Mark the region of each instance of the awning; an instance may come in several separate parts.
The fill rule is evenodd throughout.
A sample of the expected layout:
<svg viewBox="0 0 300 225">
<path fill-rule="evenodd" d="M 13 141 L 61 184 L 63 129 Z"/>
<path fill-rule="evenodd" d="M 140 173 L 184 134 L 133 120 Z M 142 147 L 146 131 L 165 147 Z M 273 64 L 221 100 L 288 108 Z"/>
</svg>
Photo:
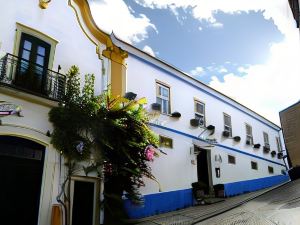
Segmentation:
<svg viewBox="0 0 300 225">
<path fill-rule="evenodd" d="M 209 143 L 203 140 L 195 139 L 193 139 L 192 142 L 194 145 L 202 149 L 211 150 L 211 147 L 212 149 L 215 145 Z"/>
</svg>

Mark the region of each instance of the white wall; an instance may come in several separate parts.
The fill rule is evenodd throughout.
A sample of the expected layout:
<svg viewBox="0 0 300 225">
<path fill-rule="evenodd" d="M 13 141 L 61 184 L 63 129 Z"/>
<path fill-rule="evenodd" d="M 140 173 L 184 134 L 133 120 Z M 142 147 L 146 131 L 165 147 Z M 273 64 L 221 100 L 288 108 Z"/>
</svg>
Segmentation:
<svg viewBox="0 0 300 225">
<path fill-rule="evenodd" d="M 26 3 L 15 0 L 6 1 L 4 0 L 0 0 L 1 7 L 0 12 L 0 34 L 1 52 L 5 52 L 13 54 L 14 46 L 16 23 L 17 22 L 39 31 L 57 40 L 58 42 L 55 53 L 53 66 L 52 70 L 57 71 L 58 65 L 62 67 L 61 73 L 66 73 L 71 66 L 75 65 L 79 66 L 82 76 L 87 73 L 91 73 L 95 74 L 96 80 L 96 94 L 99 94 L 101 89 L 101 63 L 96 52 L 96 46 L 85 36 L 78 23 L 75 13 L 72 8 L 68 6 L 68 0 L 52 1 L 49 3 L 49 7 L 45 10 L 40 9 L 38 5 L 40 1 L 32 0 L 27 0 Z"/>
<path fill-rule="evenodd" d="M 277 159 L 277 157 L 272 158 L 270 153 L 264 155 L 262 147 L 264 145 L 263 132 L 267 132 L 269 136 L 270 148 L 277 151 L 276 138 L 274 137 L 279 137 L 279 132 L 267 125 L 271 123 L 256 115 L 262 122 L 244 113 L 237 109 L 241 109 L 252 115 L 256 114 L 231 101 L 237 108 L 227 104 L 204 92 L 171 75 L 165 71 L 141 60 L 134 56 L 130 55 L 127 61 L 128 66 L 127 73 L 127 90 L 138 94 L 137 98 L 146 97 L 148 101 L 148 109 L 152 103 L 156 102 L 156 79 L 170 86 L 171 106 L 171 112 L 177 111 L 181 113 L 181 119 L 175 119 L 165 115 L 161 115 L 157 120 L 158 124 L 182 132 L 195 136 L 199 136 L 203 128 L 194 128 L 190 126 L 190 119 L 194 118 L 194 97 L 205 103 L 206 111 L 206 125 L 215 125 L 215 133 L 207 138 L 216 138 L 219 144 L 284 164 L 282 160 Z M 192 145 L 192 139 L 168 131 L 168 136 L 173 138 L 175 148 L 167 150 L 168 156 L 163 156 L 154 163 L 152 168 L 154 174 L 165 188 L 165 191 L 189 188 L 191 183 L 197 180 L 197 166 L 191 164 L 191 157 L 189 153 L 189 149 Z M 241 180 L 246 180 L 265 177 L 270 175 L 268 172 L 268 165 L 274 166 L 274 175 L 279 175 L 283 167 L 260 159 L 254 158 L 253 160 L 258 162 L 258 171 L 251 170 L 251 157 L 225 148 L 217 147 L 212 148 L 212 175 L 214 184 L 233 182 Z M 231 116 L 233 136 L 240 136 L 242 140 L 238 143 L 230 139 L 221 137 L 224 129 L 223 112 Z M 246 123 L 252 125 L 254 143 L 260 143 L 261 147 L 258 151 L 252 147 L 245 144 L 246 140 Z M 215 175 L 213 157 L 216 152 L 222 155 L 223 161 L 221 168 L 222 178 L 216 178 Z M 237 165 L 228 165 L 227 158 L 228 153 L 236 156 Z M 144 193 L 152 193 L 156 192 L 155 185 L 151 184 L 143 189 Z M 155 129 L 160 134 L 164 134 L 167 130 Z M 209 91 L 215 95 L 220 96 L 220 94 Z M 172 172 L 166 174 L 165 169 Z M 203 87 L 198 84 L 203 89 L 208 90 L 208 88 Z M 222 100 L 227 99 L 223 95 Z M 192 79 L 191 83 L 196 83 Z"/>
</svg>

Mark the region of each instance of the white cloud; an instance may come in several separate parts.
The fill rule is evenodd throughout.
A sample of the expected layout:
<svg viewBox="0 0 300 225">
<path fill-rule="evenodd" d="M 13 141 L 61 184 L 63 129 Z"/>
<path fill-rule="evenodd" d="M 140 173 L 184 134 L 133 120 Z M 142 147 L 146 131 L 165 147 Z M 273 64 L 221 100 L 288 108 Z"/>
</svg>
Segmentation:
<svg viewBox="0 0 300 225">
<path fill-rule="evenodd" d="M 230 14 L 238 14 L 242 12 L 260 11 L 266 20 L 271 20 L 284 36 L 284 40 L 279 43 L 274 43 L 270 44 L 270 50 L 271 54 L 268 62 L 262 65 L 247 65 L 238 68 L 239 73 L 244 73 L 242 77 L 231 73 L 224 76 L 224 81 L 220 81 L 216 76 L 212 77 L 212 81 L 210 82 L 210 86 L 230 96 L 279 125 L 279 119 L 278 112 L 288 106 L 299 100 L 300 67 L 299 60 L 300 56 L 299 39 L 299 34 L 294 21 L 287 1 L 283 0 L 253 0 L 249 1 L 241 0 L 147 0 L 134 0 L 141 3 L 145 6 L 149 6 L 153 8 L 167 8 L 170 4 L 184 10 L 190 9 L 192 17 L 201 21 L 204 20 L 211 24 L 219 23 L 214 15 L 219 12 Z M 210 67 L 205 68 L 210 71 L 214 71 L 218 66 Z M 235 63 L 227 62 L 224 64 L 236 65 Z"/>
<path fill-rule="evenodd" d="M 204 71 L 205 72 L 203 68 L 204 67 L 197 66 L 199 67 L 197 67 L 194 69 L 190 71 L 190 74 L 193 76 L 199 76 L 203 75 Z"/>
<path fill-rule="evenodd" d="M 229 71 L 224 67 L 220 67 L 218 71 L 220 73 L 227 73 Z"/>
<path fill-rule="evenodd" d="M 210 27 L 217 28 L 223 28 L 223 24 L 219 22 L 213 22 L 215 23 L 211 23 L 210 26 Z"/>
<path fill-rule="evenodd" d="M 134 0 L 145 7 L 165 9 L 169 9 L 173 12 L 177 11 L 176 12 L 176 16 L 178 16 L 178 9 L 182 9 L 186 11 L 189 9 L 193 17 L 199 20 L 204 20 L 212 24 L 219 23 L 215 17 L 216 12 L 223 12 L 229 14 L 239 14 L 242 12 L 259 11 L 263 12 L 264 19 L 272 19 L 274 23 L 283 34 L 287 33 L 291 29 L 292 25 L 287 17 L 289 13 L 288 1 L 282 0 L 252 0 L 250 1 L 240 0 L 178 0 Z"/>
<path fill-rule="evenodd" d="M 237 68 L 237 71 L 240 73 L 247 73 L 247 69 L 245 67 L 241 66 Z"/>
<path fill-rule="evenodd" d="M 96 0 L 91 0 L 89 1 L 91 8 L 92 14 L 98 26 L 103 30 L 108 33 L 114 32 L 117 36 L 126 41 L 130 43 L 137 43 L 147 38 L 148 36 L 148 30 L 151 29 L 155 30 L 157 32 L 155 25 L 143 14 L 141 14 L 137 17 L 132 14 L 133 10 L 126 5 L 122 0 L 113 0 L 115 1 L 108 0 L 104 0 L 100 1 Z"/>
<path fill-rule="evenodd" d="M 198 29 L 200 31 L 204 30 L 203 29 L 203 28 L 199 26 Z"/>
<path fill-rule="evenodd" d="M 143 51 L 144 51 L 152 56 L 156 57 L 155 56 L 155 54 L 153 50 L 150 46 L 146 45 L 145 45 L 143 49 Z"/>
<path fill-rule="evenodd" d="M 299 62 L 300 54 L 299 41 L 297 33 L 297 29 L 295 29 L 294 38 L 289 39 L 287 38 L 283 42 L 271 45 L 271 51 L 272 55 L 268 62 L 264 65 L 255 65 L 249 66 L 246 70 L 243 66 L 238 69 L 246 74 L 242 77 L 231 73 L 224 76 L 224 82 L 220 81 L 217 77 L 213 77 L 209 85 L 214 88 L 230 96 L 279 125 L 279 117 L 278 112 L 299 100 L 299 88 L 300 78 L 299 73 L 300 69 Z"/>
</svg>

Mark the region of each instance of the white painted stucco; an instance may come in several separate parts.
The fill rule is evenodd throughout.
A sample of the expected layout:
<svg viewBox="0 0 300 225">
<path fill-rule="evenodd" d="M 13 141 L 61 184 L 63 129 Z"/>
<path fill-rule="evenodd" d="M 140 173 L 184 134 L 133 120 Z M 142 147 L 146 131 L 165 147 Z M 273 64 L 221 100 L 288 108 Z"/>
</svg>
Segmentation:
<svg viewBox="0 0 300 225">
<path fill-rule="evenodd" d="M 215 132 L 212 136 L 202 135 L 202 138 L 215 138 L 220 145 L 224 146 L 283 164 L 283 160 L 276 157 L 272 157 L 270 153 L 266 154 L 262 152 L 264 143 L 263 132 L 268 133 L 271 151 L 275 150 L 277 153 L 276 137 L 279 137 L 279 127 L 239 104 L 200 83 L 181 74 L 172 73 L 166 69 L 157 65 L 149 60 L 142 59 L 130 53 L 127 62 L 128 67 L 127 72 L 127 90 L 138 94 L 137 98 L 146 97 L 148 101 L 148 110 L 151 104 L 156 102 L 156 81 L 162 82 L 170 86 L 171 112 L 177 111 L 181 113 L 181 117 L 176 119 L 166 115 L 161 115 L 152 121 L 157 124 L 190 135 L 198 137 L 204 128 L 194 128 L 190 126 L 190 119 L 194 118 L 194 98 L 195 98 L 205 103 L 206 125 L 215 125 Z M 171 191 L 191 188 L 191 183 L 197 181 L 197 166 L 191 163 L 192 160 L 196 161 L 196 157 L 190 154 L 190 149 L 193 145 L 192 138 L 188 137 L 163 129 L 155 127 L 154 131 L 161 135 L 169 137 L 173 139 L 173 149 L 163 149 L 168 155 L 162 155 L 151 164 L 154 175 L 160 183 L 163 191 Z M 215 147 L 209 148 L 211 152 L 211 162 L 212 180 L 213 184 L 237 182 L 281 174 L 281 170 L 286 168 L 279 165 L 225 148 L 216 145 Z M 222 133 L 224 129 L 223 113 L 230 115 L 232 124 L 232 136 L 241 136 L 241 142 L 236 142 L 232 139 L 222 137 Z M 251 146 L 246 145 L 246 123 L 252 126 L 252 130 L 254 143 L 261 143 L 260 149 L 255 149 Z M 145 194 L 155 193 L 159 190 L 155 182 L 147 180 L 146 186 L 140 190 Z M 222 157 L 221 170 L 221 177 L 216 179 L 214 155 L 219 153 Z M 232 155 L 236 157 L 236 165 L 228 164 L 228 154 Z M 251 169 L 251 161 L 258 162 L 258 170 Z M 268 170 L 268 166 L 274 167 L 274 174 L 269 174 Z"/>
</svg>

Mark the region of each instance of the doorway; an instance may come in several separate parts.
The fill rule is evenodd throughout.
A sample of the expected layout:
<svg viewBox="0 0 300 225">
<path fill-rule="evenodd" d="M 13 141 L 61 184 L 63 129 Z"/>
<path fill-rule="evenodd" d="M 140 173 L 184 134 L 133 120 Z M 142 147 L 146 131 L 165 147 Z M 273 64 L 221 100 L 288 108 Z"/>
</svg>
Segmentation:
<svg viewBox="0 0 300 225">
<path fill-rule="evenodd" d="M 211 158 L 210 151 L 199 147 L 198 146 L 194 146 L 195 150 L 196 148 L 198 153 L 197 158 L 197 170 L 198 182 L 204 183 L 206 187 L 204 191 L 205 191 L 205 194 L 210 194 L 212 185 L 211 176 L 211 165 L 210 160 Z"/>
<path fill-rule="evenodd" d="M 43 171 L 45 147 L 32 141 L 17 137 L 7 136 L 0 136 L 0 178 L 1 182 L 0 189 L 0 196 L 1 202 L 0 207 L 2 225 L 37 225 L 39 212 L 42 177 Z"/>
</svg>

